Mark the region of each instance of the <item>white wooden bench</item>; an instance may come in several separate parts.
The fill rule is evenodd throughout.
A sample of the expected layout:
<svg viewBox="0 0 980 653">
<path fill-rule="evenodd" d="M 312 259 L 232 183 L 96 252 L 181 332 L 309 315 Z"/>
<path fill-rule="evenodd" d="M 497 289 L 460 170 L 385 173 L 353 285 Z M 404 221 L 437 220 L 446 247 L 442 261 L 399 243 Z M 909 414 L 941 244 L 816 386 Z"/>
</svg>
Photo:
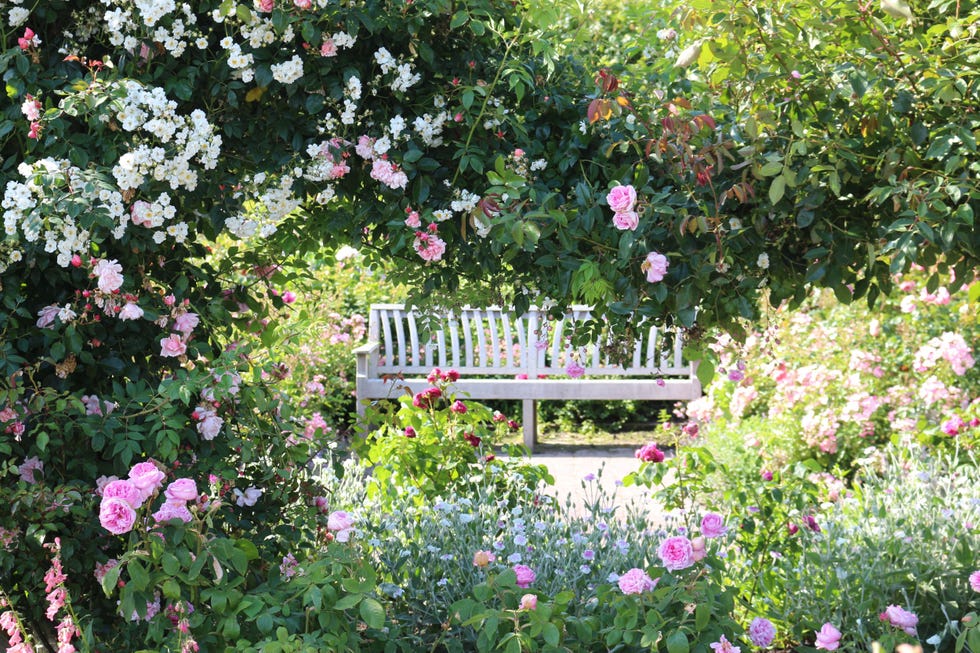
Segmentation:
<svg viewBox="0 0 980 653">
<path fill-rule="evenodd" d="M 643 338 L 636 341 L 631 363 L 626 367 L 609 363 L 596 343 L 575 349 L 569 344 L 570 322 L 590 319 L 590 308 L 577 305 L 560 320 L 549 320 L 546 313 L 533 307 L 520 317 L 502 308 L 465 308 L 438 316 L 423 339 L 423 318 L 399 304 L 372 305 L 369 317 L 368 343 L 354 350 L 357 358 L 356 388 L 358 410 L 362 423 L 369 400 L 398 397 L 407 388 L 413 394 L 429 387 L 425 377 L 434 367 L 459 371 L 460 379 L 453 384 L 457 393 L 477 400 L 520 399 L 523 403 L 524 444 L 532 451 L 536 441 L 536 401 L 541 400 L 692 400 L 701 396 L 701 386 L 695 374 L 695 366 L 683 359 L 681 337 L 666 339 L 657 327 L 643 329 Z M 578 364 L 585 370 L 580 378 L 569 378 L 566 368 L 576 351 Z"/>
</svg>

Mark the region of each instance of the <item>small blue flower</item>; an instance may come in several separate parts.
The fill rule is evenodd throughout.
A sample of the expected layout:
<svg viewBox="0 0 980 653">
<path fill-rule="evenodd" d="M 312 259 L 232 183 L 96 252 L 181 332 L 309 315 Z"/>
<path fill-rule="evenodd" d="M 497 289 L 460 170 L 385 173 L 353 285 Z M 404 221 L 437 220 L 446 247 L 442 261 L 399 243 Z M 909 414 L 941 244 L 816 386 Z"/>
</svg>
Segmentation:
<svg viewBox="0 0 980 653">
<path fill-rule="evenodd" d="M 521 534 L 516 535 L 513 540 L 515 545 L 520 546 L 527 544 L 527 538 L 524 534 L 520 533 Z"/>
<path fill-rule="evenodd" d="M 507 559 L 509 563 L 518 563 L 522 561 L 522 556 L 518 551 L 509 555 Z"/>
<path fill-rule="evenodd" d="M 588 565 L 584 564 L 579 567 L 581 573 L 586 574 L 591 572 L 591 567 Z"/>
<path fill-rule="evenodd" d="M 595 555 L 594 551 L 590 549 L 586 549 L 582 554 L 583 558 L 590 561 L 594 559 Z"/>
</svg>

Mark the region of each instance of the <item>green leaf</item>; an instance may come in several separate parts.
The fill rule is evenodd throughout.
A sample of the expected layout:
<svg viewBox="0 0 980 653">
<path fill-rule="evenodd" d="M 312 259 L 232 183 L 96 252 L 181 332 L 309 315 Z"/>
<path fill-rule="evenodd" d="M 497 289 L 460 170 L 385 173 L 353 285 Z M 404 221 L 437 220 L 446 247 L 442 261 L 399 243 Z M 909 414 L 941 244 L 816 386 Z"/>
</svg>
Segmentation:
<svg viewBox="0 0 980 653">
<path fill-rule="evenodd" d="M 685 633 L 679 630 L 676 630 L 667 637 L 666 642 L 668 653 L 689 653 L 690 647 L 688 639 Z"/>
<path fill-rule="evenodd" d="M 256 620 L 256 625 L 262 633 L 268 633 L 272 631 L 274 625 L 273 618 L 269 613 L 262 613 Z"/>
<path fill-rule="evenodd" d="M 774 204 L 778 203 L 782 198 L 784 196 L 786 184 L 784 176 L 781 175 L 774 178 L 770 186 L 768 194 L 771 203 Z"/>
<path fill-rule="evenodd" d="M 462 11 L 458 11 L 452 18 L 450 24 L 450 29 L 456 29 L 466 23 L 469 18 L 469 16 L 466 12 Z"/>
<path fill-rule="evenodd" d="M 551 623 L 546 623 L 542 629 L 542 636 L 547 645 L 557 647 L 560 641 L 560 633 L 557 627 Z"/>
<path fill-rule="evenodd" d="M 375 599 L 368 597 L 362 600 L 360 604 L 360 613 L 361 617 L 368 626 L 375 629 L 380 629 L 384 626 L 385 620 L 385 611 L 382 605 Z"/>
<path fill-rule="evenodd" d="M 349 594 L 342 597 L 334 604 L 333 608 L 336 610 L 345 610 L 354 607 L 362 600 L 363 596 L 359 594 Z"/>
<path fill-rule="evenodd" d="M 771 161 L 762 166 L 760 172 L 762 175 L 767 177 L 777 175 L 783 168 L 783 162 Z"/>
<path fill-rule="evenodd" d="M 138 560 L 131 560 L 127 566 L 127 570 L 131 582 L 136 589 L 141 591 L 146 589 L 149 584 L 149 574 L 143 565 Z"/>
</svg>

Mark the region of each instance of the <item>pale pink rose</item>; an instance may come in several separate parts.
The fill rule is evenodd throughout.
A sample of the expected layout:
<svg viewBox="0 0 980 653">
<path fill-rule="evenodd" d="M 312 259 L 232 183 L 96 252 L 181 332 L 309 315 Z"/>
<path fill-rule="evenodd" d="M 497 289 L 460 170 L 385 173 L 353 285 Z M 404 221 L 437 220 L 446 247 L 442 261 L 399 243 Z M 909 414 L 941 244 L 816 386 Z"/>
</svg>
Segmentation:
<svg viewBox="0 0 980 653">
<path fill-rule="evenodd" d="M 141 507 L 145 499 L 139 489 L 131 481 L 125 480 L 115 480 L 105 485 L 102 489 L 102 497 L 105 499 L 112 498 L 116 498 L 124 500 L 135 510 Z"/>
<path fill-rule="evenodd" d="M 662 254 L 655 252 L 649 252 L 644 262 L 641 266 L 641 270 L 646 273 L 647 282 L 653 283 L 661 281 L 666 274 L 669 264 L 667 258 Z"/>
<path fill-rule="evenodd" d="M 839 647 L 840 641 L 842 635 L 840 631 L 830 623 L 825 623 L 816 635 L 815 648 L 831 651 L 835 650 Z"/>
<path fill-rule="evenodd" d="M 135 225 L 147 227 L 151 227 L 153 223 L 152 219 L 146 217 L 147 210 L 151 207 L 150 203 L 143 200 L 137 200 L 131 207 L 130 212 L 132 221 Z"/>
<path fill-rule="evenodd" d="M 695 562 L 701 561 L 706 555 L 706 542 L 705 537 L 698 536 L 691 539 L 693 558 Z"/>
<path fill-rule="evenodd" d="M 637 195 L 635 188 L 631 185 L 619 185 L 610 190 L 607 195 L 607 202 L 610 208 L 616 213 L 632 211 L 636 201 Z"/>
<path fill-rule="evenodd" d="M 521 588 L 526 588 L 530 586 L 530 584 L 534 582 L 536 578 L 535 572 L 528 566 L 520 564 L 513 565 L 513 571 L 515 572 L 517 580 L 516 585 Z"/>
<path fill-rule="evenodd" d="M 120 498 L 108 498 L 101 501 L 99 517 L 101 525 L 107 530 L 114 534 L 119 535 L 129 532 L 132 529 L 137 517 L 137 513 L 128 502 Z"/>
<path fill-rule="evenodd" d="M 473 561 L 473 565 L 482 568 L 487 566 L 496 560 L 496 556 L 489 551 L 483 550 L 479 550 L 474 554 Z M 980 572 L 976 573 L 980 574 Z"/>
<path fill-rule="evenodd" d="M 751 642 L 755 647 L 765 648 L 771 645 L 775 638 L 776 630 L 774 626 L 768 619 L 757 617 L 752 620 L 748 629 L 748 634 Z"/>
<path fill-rule="evenodd" d="M 666 539 L 662 542 L 658 550 L 658 554 L 665 568 L 670 571 L 674 571 L 688 568 L 694 564 L 693 547 L 689 539 L 682 536 L 677 536 Z"/>
<path fill-rule="evenodd" d="M 164 472 L 160 470 L 154 462 L 150 461 L 135 464 L 130 471 L 128 476 L 130 481 L 139 489 L 144 500 L 148 498 L 161 487 L 165 477 Z"/>
<path fill-rule="evenodd" d="M 894 626 L 901 629 L 907 634 L 915 637 L 918 618 L 915 614 L 905 610 L 899 606 L 895 605 L 889 605 L 881 616 Z"/>
<path fill-rule="evenodd" d="M 337 47 L 333 39 L 328 39 L 321 45 L 320 52 L 321 56 L 327 57 L 331 57 L 336 56 L 337 52 Z"/>
<path fill-rule="evenodd" d="M 140 319 L 143 317 L 144 313 L 143 309 L 137 304 L 133 302 L 127 302 L 121 309 L 118 314 L 118 318 L 123 321 Z"/>
<path fill-rule="evenodd" d="M 223 427 L 223 419 L 212 412 L 214 411 L 209 411 L 209 414 L 205 415 L 197 424 L 197 430 L 205 440 L 213 440 L 221 431 Z"/>
<path fill-rule="evenodd" d="M 274 0 L 255 0 L 254 4 L 257 11 L 264 13 L 271 13 L 274 8 Z"/>
<path fill-rule="evenodd" d="M 186 353 L 186 345 L 182 340 L 178 334 L 172 334 L 171 335 L 160 340 L 161 352 L 161 357 L 177 357 Z"/>
<path fill-rule="evenodd" d="M 35 472 L 43 472 L 43 463 L 37 456 L 25 459 L 25 461 L 18 468 L 20 479 L 30 484 L 36 484 Z"/>
<path fill-rule="evenodd" d="M 152 515 L 155 521 L 159 523 L 168 521 L 172 519 L 179 519 L 186 523 L 194 519 L 183 501 L 172 501 L 168 500 L 162 504 L 157 512 Z"/>
<path fill-rule="evenodd" d="M 734 645 L 729 641 L 727 639 L 725 635 L 721 635 L 718 642 L 710 643 L 710 647 L 714 653 L 740 653 L 740 647 Z"/>
<path fill-rule="evenodd" d="M 350 530 L 354 525 L 354 517 L 345 511 L 335 511 L 328 516 L 327 528 L 332 531 L 343 531 Z"/>
<path fill-rule="evenodd" d="M 419 212 L 415 211 L 411 211 L 408 215 L 405 221 L 405 225 L 409 227 L 414 229 L 420 227 L 421 224 Z"/>
<path fill-rule="evenodd" d="M 123 283 L 122 266 L 115 260 L 103 260 L 97 262 L 93 269 L 93 273 L 98 279 L 98 286 L 99 290 L 105 293 L 111 293 L 119 289 Z"/>
<path fill-rule="evenodd" d="M 613 223 L 616 228 L 620 230 L 627 230 L 634 231 L 638 228 L 639 217 L 637 213 L 633 211 L 627 211 L 623 212 L 616 212 L 613 217 Z"/>
<path fill-rule="evenodd" d="M 102 475 L 96 479 L 96 494 L 101 497 L 104 489 L 111 482 L 119 480 L 118 476 L 108 476 Z"/>
<path fill-rule="evenodd" d="M 199 494 L 194 480 L 189 478 L 178 478 L 169 484 L 164 493 L 165 497 L 170 501 L 194 501 L 198 499 Z"/>
<path fill-rule="evenodd" d="M 701 524 L 701 531 L 703 536 L 707 538 L 715 538 L 726 534 L 728 530 L 724 524 L 724 520 L 720 515 L 713 513 L 706 513 L 702 519 Z"/>
<path fill-rule="evenodd" d="M 654 589 L 659 579 L 655 580 L 651 578 L 644 570 L 634 567 L 618 578 L 618 586 L 623 593 L 628 595 L 635 594 L 641 594 Z"/>
<path fill-rule="evenodd" d="M 312 0 L 294 0 L 294 5 L 298 8 L 305 10 L 311 9 L 312 4 Z"/>
<path fill-rule="evenodd" d="M 174 322 L 174 329 L 182 333 L 185 337 L 189 336 L 195 327 L 199 325 L 200 321 L 199 317 L 196 313 L 188 312 L 177 316 Z"/>
<path fill-rule="evenodd" d="M 526 594 L 522 596 L 519 607 L 520 611 L 521 610 L 531 611 L 536 610 L 538 600 L 536 595 L 532 594 Z"/>
<path fill-rule="evenodd" d="M 53 323 L 56 317 L 58 317 L 61 308 L 55 304 L 42 308 L 38 313 L 39 318 L 36 323 L 37 328 L 45 328 Z"/>
<path fill-rule="evenodd" d="M 28 121 L 36 121 L 40 119 L 42 105 L 37 99 L 30 95 L 27 95 L 25 100 L 21 108 L 23 114 Z"/>
<path fill-rule="evenodd" d="M 367 135 L 363 135 L 358 138 L 355 148 L 355 152 L 364 159 L 371 160 L 374 158 L 374 153 L 373 148 L 375 140 Z"/>
<path fill-rule="evenodd" d="M 165 305 L 169 307 L 175 306 L 176 301 L 176 297 L 171 294 L 164 296 L 163 300 Z"/>
</svg>

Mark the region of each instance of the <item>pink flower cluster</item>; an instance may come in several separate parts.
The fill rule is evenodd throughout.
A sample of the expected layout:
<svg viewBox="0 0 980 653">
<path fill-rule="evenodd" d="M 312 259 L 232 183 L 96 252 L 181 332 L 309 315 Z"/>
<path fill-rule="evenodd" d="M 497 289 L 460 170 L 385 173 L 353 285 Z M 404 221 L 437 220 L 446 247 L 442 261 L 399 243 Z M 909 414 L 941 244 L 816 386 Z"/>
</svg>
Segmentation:
<svg viewBox="0 0 980 653">
<path fill-rule="evenodd" d="M 373 161 L 370 177 L 383 183 L 391 189 L 405 189 L 407 185 L 408 181 L 407 175 L 394 164 L 384 158 L 378 158 Z M 359 154 L 361 150 L 357 150 Z M 360 147 L 359 141 L 358 147 Z"/>
<path fill-rule="evenodd" d="M 344 511 L 334 511 L 328 517 L 327 526 L 328 530 L 334 533 L 335 539 L 339 542 L 347 542 L 355 532 L 354 527 L 355 521 L 353 516 Z"/>
<path fill-rule="evenodd" d="M 635 457 L 644 462 L 652 462 L 657 463 L 661 462 L 665 459 L 665 455 L 658 447 L 656 443 L 651 442 L 643 446 L 635 452 Z"/>
<path fill-rule="evenodd" d="M 7 638 L 7 653 L 34 653 L 34 647 L 24 642 L 22 629 L 12 609 L 0 613 L 0 626 L 6 634 Z M 0 595 L 0 608 L 8 607 L 6 601 Z"/>
<path fill-rule="evenodd" d="M 965 374 L 967 370 L 973 367 L 975 363 L 970 346 L 966 343 L 962 335 L 951 332 L 947 332 L 938 337 L 933 338 L 919 349 L 914 356 L 913 369 L 917 372 L 924 372 L 935 366 L 940 359 L 945 359 L 950 365 L 956 375 L 961 376 Z"/>
<path fill-rule="evenodd" d="M 618 585 L 623 594 L 629 595 L 634 594 L 641 594 L 645 592 L 652 591 L 656 586 L 659 580 L 652 579 L 643 569 L 633 568 L 628 571 L 618 578 Z"/>
<path fill-rule="evenodd" d="M 413 247 L 421 258 L 426 261 L 432 262 L 441 260 L 446 250 L 446 243 L 437 234 L 418 231 L 415 235 L 415 239 L 413 243 Z"/>
<path fill-rule="evenodd" d="M 163 485 L 165 474 L 154 461 L 146 461 L 134 465 L 130 471 L 127 479 L 109 478 L 101 488 L 100 522 L 104 528 L 117 535 L 125 534 L 133 529 L 137 518 L 137 512 Z M 172 482 L 164 492 L 166 500 L 152 516 L 158 522 L 164 522 L 175 518 L 187 522 L 193 519 L 186 503 L 199 499 L 196 484 L 191 478 L 179 478 Z"/>
<path fill-rule="evenodd" d="M 618 185 L 609 191 L 606 198 L 609 206 L 614 211 L 613 224 L 617 229 L 634 231 L 638 228 L 639 215 L 633 210 L 637 199 L 636 189 L 631 185 Z"/>
</svg>

